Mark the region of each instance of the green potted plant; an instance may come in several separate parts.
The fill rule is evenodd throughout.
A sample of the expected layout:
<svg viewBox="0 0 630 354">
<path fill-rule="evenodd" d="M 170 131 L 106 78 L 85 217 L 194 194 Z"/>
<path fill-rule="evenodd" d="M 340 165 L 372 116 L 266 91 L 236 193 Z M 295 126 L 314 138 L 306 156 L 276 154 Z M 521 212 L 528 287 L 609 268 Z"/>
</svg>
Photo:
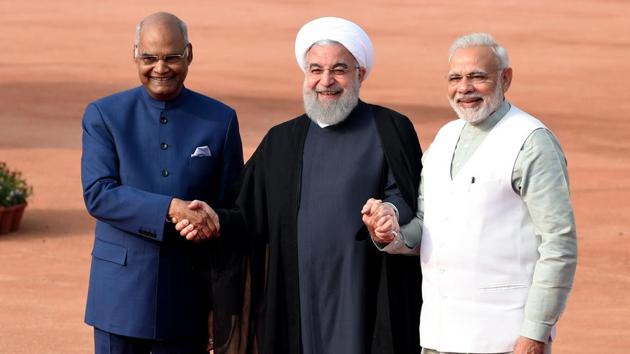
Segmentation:
<svg viewBox="0 0 630 354">
<path fill-rule="evenodd" d="M 9 169 L 5 162 L 0 162 L 0 234 L 16 231 L 19 227 L 28 198 L 32 193 L 32 188 L 21 175 L 21 172 Z"/>
</svg>

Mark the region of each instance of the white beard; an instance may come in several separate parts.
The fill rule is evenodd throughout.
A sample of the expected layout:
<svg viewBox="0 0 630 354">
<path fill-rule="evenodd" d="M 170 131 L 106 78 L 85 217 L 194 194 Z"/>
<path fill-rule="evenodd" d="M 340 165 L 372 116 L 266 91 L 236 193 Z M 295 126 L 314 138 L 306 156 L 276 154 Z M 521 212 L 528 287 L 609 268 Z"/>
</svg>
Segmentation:
<svg viewBox="0 0 630 354">
<path fill-rule="evenodd" d="M 449 96 L 449 103 L 460 119 L 462 119 L 471 124 L 476 124 L 481 122 L 488 118 L 491 114 L 495 112 L 501 104 L 504 98 L 503 96 L 502 83 L 499 81 L 496 86 L 494 92 L 489 96 L 481 96 L 477 94 L 467 95 L 456 95 L 451 99 Z M 481 98 L 483 101 L 479 107 L 473 108 L 462 108 L 457 104 L 457 100 L 463 98 Z"/>
<path fill-rule="evenodd" d="M 317 91 L 303 86 L 303 99 L 305 111 L 309 118 L 316 123 L 326 125 L 334 125 L 339 123 L 346 119 L 358 103 L 359 89 L 359 83 L 357 79 L 350 89 L 346 91 L 335 101 L 324 103 L 320 102 L 317 97 Z M 334 86 L 331 90 L 335 90 Z"/>
</svg>

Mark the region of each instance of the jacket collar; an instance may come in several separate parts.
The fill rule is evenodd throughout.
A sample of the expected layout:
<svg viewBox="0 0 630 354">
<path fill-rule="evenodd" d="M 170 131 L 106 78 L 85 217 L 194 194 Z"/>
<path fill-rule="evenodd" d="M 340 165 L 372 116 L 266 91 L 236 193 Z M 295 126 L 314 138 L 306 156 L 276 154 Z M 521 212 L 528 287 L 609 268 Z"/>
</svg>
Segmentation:
<svg viewBox="0 0 630 354">
<path fill-rule="evenodd" d="M 169 100 L 158 100 L 152 97 L 143 86 L 138 87 L 142 93 L 142 98 L 144 102 L 153 107 L 157 109 L 163 110 L 167 110 L 175 108 L 180 106 L 186 99 L 189 96 L 190 92 L 186 87 L 182 87 L 182 88 L 178 96 L 173 99 Z"/>
</svg>

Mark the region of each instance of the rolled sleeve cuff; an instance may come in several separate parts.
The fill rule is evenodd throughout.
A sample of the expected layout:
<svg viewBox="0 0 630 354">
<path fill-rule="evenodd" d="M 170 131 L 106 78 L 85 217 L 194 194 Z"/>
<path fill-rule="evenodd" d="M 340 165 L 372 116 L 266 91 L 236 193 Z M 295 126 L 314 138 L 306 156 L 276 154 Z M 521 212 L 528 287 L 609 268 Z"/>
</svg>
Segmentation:
<svg viewBox="0 0 630 354">
<path fill-rule="evenodd" d="M 417 255 L 416 254 L 417 249 L 408 247 L 404 241 L 400 233 L 397 233 L 394 239 L 391 243 L 387 244 L 378 242 L 373 239 L 373 242 L 377 249 L 383 252 L 391 254 Z"/>
<path fill-rule="evenodd" d="M 554 326 L 528 320 L 524 320 L 520 335 L 541 342 L 548 343 L 551 339 Z"/>
<path fill-rule="evenodd" d="M 398 249 L 403 246 L 404 246 L 404 242 L 401 238 L 400 233 L 397 233 L 393 241 L 389 243 L 382 243 L 377 241 L 373 239 L 372 240 L 377 249 L 381 251 L 385 251 L 385 252 Z"/>
</svg>

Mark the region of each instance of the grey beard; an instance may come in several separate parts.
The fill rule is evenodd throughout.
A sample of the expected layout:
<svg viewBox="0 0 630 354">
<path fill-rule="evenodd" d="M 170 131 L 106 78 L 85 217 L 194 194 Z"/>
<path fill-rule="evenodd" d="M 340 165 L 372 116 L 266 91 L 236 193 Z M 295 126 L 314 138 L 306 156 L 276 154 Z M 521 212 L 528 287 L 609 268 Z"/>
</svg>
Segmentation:
<svg viewBox="0 0 630 354">
<path fill-rule="evenodd" d="M 305 87 L 303 89 L 303 97 L 305 112 L 310 119 L 316 123 L 327 125 L 335 125 L 345 120 L 356 106 L 358 102 L 358 96 L 359 94 L 358 85 L 353 85 L 352 89 L 345 91 L 337 101 L 323 104 L 318 101 L 316 91 Z"/>
<path fill-rule="evenodd" d="M 453 110 L 455 111 L 459 118 L 471 124 L 477 124 L 482 122 L 498 109 L 503 100 L 502 83 L 498 82 L 492 95 L 483 99 L 483 105 L 477 109 L 467 109 L 459 107 L 456 102 L 457 96 L 453 99 L 449 98 L 449 102 Z"/>
</svg>

